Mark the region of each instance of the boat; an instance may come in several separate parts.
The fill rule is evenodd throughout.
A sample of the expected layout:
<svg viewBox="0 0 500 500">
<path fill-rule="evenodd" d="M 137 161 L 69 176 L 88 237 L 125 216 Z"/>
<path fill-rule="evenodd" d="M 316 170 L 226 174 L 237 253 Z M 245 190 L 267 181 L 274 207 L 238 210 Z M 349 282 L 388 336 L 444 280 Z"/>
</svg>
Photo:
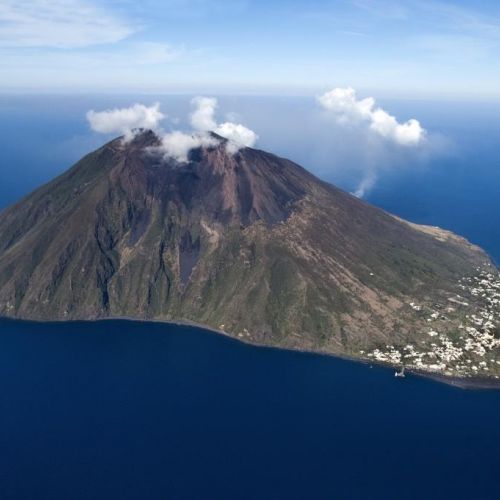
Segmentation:
<svg viewBox="0 0 500 500">
<path fill-rule="evenodd" d="M 395 377 L 405 378 L 405 369 L 404 365 L 403 365 L 400 371 L 396 371 L 395 373 Z"/>
</svg>

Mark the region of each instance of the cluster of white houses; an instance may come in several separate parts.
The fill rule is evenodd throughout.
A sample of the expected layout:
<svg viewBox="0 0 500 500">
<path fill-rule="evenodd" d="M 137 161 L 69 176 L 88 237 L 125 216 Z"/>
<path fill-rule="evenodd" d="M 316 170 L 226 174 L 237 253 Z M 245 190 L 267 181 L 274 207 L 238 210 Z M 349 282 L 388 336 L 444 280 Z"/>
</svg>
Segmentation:
<svg viewBox="0 0 500 500">
<path fill-rule="evenodd" d="M 402 346 L 387 345 L 367 353 L 361 350 L 360 354 L 377 361 L 451 375 L 471 376 L 476 375 L 500 377 L 500 340 L 498 327 L 500 323 L 500 275 L 480 272 L 477 276 L 462 278 L 459 285 L 464 296 L 457 295 L 448 299 L 453 305 L 428 307 L 414 302 L 409 303 L 409 308 L 426 315 L 427 322 L 432 324 L 427 333 L 417 345 L 410 344 Z M 453 332 L 441 327 L 447 319 L 446 313 L 456 312 L 458 306 L 463 313 L 463 318 L 457 330 Z M 468 311 L 470 301 L 476 303 L 474 313 Z"/>
</svg>

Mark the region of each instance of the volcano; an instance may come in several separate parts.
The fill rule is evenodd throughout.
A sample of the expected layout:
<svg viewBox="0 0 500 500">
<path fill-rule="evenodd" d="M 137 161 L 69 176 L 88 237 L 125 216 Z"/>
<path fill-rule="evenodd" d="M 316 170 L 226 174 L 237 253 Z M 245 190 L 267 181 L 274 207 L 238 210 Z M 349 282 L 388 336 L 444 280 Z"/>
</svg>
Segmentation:
<svg viewBox="0 0 500 500">
<path fill-rule="evenodd" d="M 471 280 L 499 275 L 494 264 L 484 251 L 451 232 L 404 221 L 322 181 L 297 164 L 261 150 L 244 148 L 234 152 L 223 138 L 213 135 L 216 144 L 192 150 L 187 162 L 180 163 L 161 154 L 161 141 L 153 131 L 141 131 L 128 143 L 120 137 L 89 154 L 62 175 L 0 213 L 0 316 L 40 320 L 65 320 L 119 317 L 192 322 L 210 327 L 251 343 L 379 359 L 399 363 L 404 358 L 403 345 L 427 345 L 434 335 L 453 339 L 469 315 L 484 311 L 484 299 L 472 292 Z M 445 364 L 444 370 L 459 371 L 458 365 Z"/>
</svg>

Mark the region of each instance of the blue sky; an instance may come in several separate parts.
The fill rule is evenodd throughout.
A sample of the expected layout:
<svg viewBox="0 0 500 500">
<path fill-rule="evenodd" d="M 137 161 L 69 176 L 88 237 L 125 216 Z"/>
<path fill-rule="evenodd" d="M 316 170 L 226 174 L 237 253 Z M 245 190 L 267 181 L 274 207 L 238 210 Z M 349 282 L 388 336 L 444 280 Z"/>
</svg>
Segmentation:
<svg viewBox="0 0 500 500">
<path fill-rule="evenodd" d="M 0 5 L 0 90 L 4 92 L 19 91 L 80 92 L 248 93 L 309 95 L 334 86 L 349 86 L 384 97 L 424 98 L 437 97 L 480 99 L 500 98 L 500 1 L 370 0 L 274 0 L 270 1 L 248 0 L 1 0 Z"/>
</svg>

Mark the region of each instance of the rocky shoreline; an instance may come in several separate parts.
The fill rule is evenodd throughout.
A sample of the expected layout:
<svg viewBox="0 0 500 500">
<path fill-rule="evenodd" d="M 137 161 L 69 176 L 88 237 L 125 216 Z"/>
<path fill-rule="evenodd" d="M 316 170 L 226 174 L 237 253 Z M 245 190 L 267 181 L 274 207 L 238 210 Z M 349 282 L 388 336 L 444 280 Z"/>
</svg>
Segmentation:
<svg viewBox="0 0 500 500">
<path fill-rule="evenodd" d="M 236 337 L 222 330 L 192 321 L 184 320 L 173 320 L 151 319 L 122 316 L 85 319 L 57 320 L 30 320 L 18 319 L 10 317 L 0 316 L 0 320 L 15 321 L 19 321 L 31 323 L 63 323 L 86 322 L 129 321 L 141 323 L 155 323 L 196 327 L 207 331 L 247 345 L 262 348 L 304 353 L 331 357 L 353 362 L 362 363 L 366 365 L 374 365 L 388 369 L 398 370 L 401 369 L 401 364 L 373 359 L 362 358 L 345 354 L 337 353 L 330 353 L 322 351 L 290 348 L 256 343 L 243 338 Z M 500 379 L 491 377 L 479 376 L 458 376 L 420 369 L 416 367 L 409 366 L 405 366 L 406 373 L 463 389 L 473 390 L 496 389 L 500 389 Z"/>
</svg>

